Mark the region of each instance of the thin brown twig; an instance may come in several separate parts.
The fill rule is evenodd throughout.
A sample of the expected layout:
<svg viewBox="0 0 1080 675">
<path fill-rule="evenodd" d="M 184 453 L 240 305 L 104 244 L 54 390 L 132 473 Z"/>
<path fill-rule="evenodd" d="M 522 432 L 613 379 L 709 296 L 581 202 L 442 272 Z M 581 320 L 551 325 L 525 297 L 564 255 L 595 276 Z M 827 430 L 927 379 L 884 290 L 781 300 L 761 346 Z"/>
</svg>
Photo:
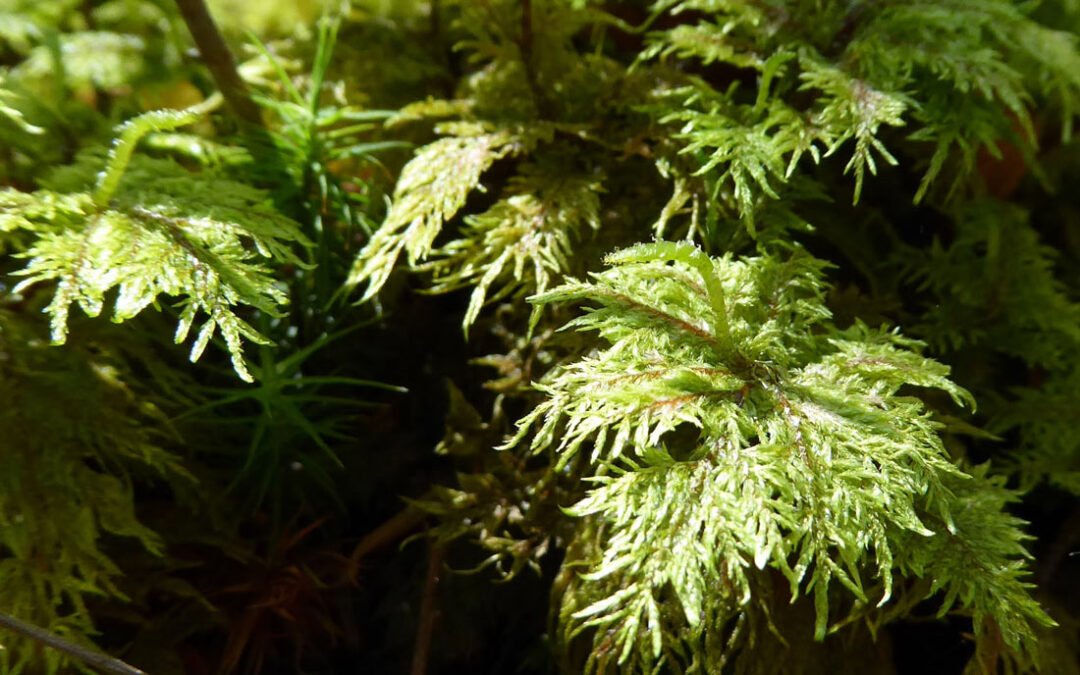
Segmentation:
<svg viewBox="0 0 1080 675">
<path fill-rule="evenodd" d="M 407 506 L 361 539 L 350 557 L 350 578 L 355 582 L 356 571 L 363 556 L 401 539 L 419 527 L 424 519 L 424 514 L 418 509 L 411 506 Z"/>
<path fill-rule="evenodd" d="M 420 610 L 416 642 L 414 648 L 410 675 L 426 675 L 428 659 L 435 626 L 439 613 L 436 603 L 436 594 L 441 572 L 442 563 L 445 551 L 443 545 L 438 543 L 432 543 L 429 552 L 426 584 Z"/>
<path fill-rule="evenodd" d="M 36 626 L 25 623 L 6 614 L 0 613 L 0 626 L 20 635 L 62 652 L 88 665 L 103 671 L 123 675 L 147 675 L 144 672 L 116 658 L 83 647 Z"/>
<path fill-rule="evenodd" d="M 243 121 L 256 126 L 264 127 L 258 106 L 252 99 L 244 82 L 239 75 L 233 55 L 224 41 L 203 0 L 176 0 L 177 5 L 201 55 L 231 111 Z"/>
<path fill-rule="evenodd" d="M 527 81 L 541 117 L 551 117 L 550 102 L 540 85 L 536 69 L 536 56 L 534 52 L 533 9 L 531 0 L 522 0 L 522 14 L 519 39 L 517 43 L 520 50 Z"/>
<path fill-rule="evenodd" d="M 528 66 L 531 62 L 533 58 L 533 13 L 531 0 L 522 0 L 522 11 L 520 37 L 520 43 L 524 57 Z"/>
</svg>

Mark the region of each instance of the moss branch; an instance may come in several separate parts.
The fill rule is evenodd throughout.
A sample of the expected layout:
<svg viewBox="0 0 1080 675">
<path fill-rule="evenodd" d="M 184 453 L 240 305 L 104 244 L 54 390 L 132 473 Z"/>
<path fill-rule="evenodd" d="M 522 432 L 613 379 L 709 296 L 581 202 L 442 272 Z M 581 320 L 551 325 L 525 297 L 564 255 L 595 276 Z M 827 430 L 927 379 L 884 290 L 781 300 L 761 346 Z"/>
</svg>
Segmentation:
<svg viewBox="0 0 1080 675">
<path fill-rule="evenodd" d="M 146 675 L 146 673 L 116 658 L 91 650 L 67 640 L 36 626 L 25 623 L 6 614 L 0 613 L 0 626 L 20 635 L 60 651 L 80 661 L 99 670 L 120 675 Z"/>
</svg>

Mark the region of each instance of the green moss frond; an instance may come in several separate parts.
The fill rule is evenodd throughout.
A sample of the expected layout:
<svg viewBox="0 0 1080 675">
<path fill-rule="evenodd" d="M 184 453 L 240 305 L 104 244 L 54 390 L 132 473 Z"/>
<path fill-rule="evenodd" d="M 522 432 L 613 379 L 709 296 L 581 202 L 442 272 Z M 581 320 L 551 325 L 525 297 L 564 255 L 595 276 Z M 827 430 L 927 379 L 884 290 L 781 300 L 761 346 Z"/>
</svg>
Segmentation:
<svg viewBox="0 0 1080 675">
<path fill-rule="evenodd" d="M 234 309 L 243 304 L 275 316 L 288 298 L 278 286 L 269 262 L 301 263 L 291 247 L 307 242 L 295 223 L 272 209 L 266 194 L 247 185 L 228 180 L 213 171 L 189 172 L 174 162 L 130 155 L 135 139 L 122 135 L 100 175 L 101 159 L 89 153 L 76 165 L 56 171 L 43 190 L 29 194 L 9 190 L 0 194 L 0 219 L 6 229 L 18 229 L 35 234 L 36 240 L 22 255 L 29 258 L 19 290 L 44 282 L 56 282 L 56 290 L 47 311 L 51 314 L 53 342 L 60 344 L 66 340 L 69 305 L 76 303 L 90 316 L 97 316 L 115 289 L 113 320 L 119 322 L 133 317 L 165 295 L 179 298 L 180 314 L 176 332 L 177 344 L 185 340 L 200 313 L 206 316 L 190 354 L 195 361 L 218 329 L 222 333 L 238 375 L 251 381 L 242 356 L 243 340 L 266 342 Z M 171 121 L 186 121 L 185 113 L 164 113 Z"/>
<path fill-rule="evenodd" d="M 812 595 L 816 611 L 816 638 L 825 638 L 834 601 L 833 584 L 846 589 L 855 603 L 887 604 L 897 577 L 926 575 L 947 592 L 946 609 L 956 601 L 978 621 L 989 616 L 998 622 L 1013 650 L 1029 649 L 1034 640 L 1029 624 L 1049 621 L 1024 591 L 1021 534 L 1014 520 L 1001 520 L 1001 501 L 983 501 L 1009 533 L 972 530 L 964 540 L 974 557 L 1006 559 L 981 580 L 963 576 L 962 564 L 915 568 L 905 557 L 918 548 L 909 539 L 931 548 L 958 534 L 971 509 L 958 488 L 971 479 L 950 461 L 921 400 L 901 393 L 902 386 L 945 390 L 957 404 L 974 405 L 970 395 L 948 379 L 949 368 L 918 354 L 919 342 L 857 323 L 843 332 L 830 326 L 820 261 L 797 251 L 785 258 L 711 259 L 689 244 L 642 244 L 610 255 L 610 268 L 586 282 L 570 282 L 532 299 L 538 303 L 585 302 L 587 312 L 568 325 L 580 331 L 596 331 L 604 344 L 581 360 L 558 367 L 537 386 L 549 397 L 524 419 L 512 444 L 528 442 L 534 452 L 554 451 L 557 471 L 585 449 L 593 488 L 568 513 L 593 523 L 583 528 L 589 552 L 571 568 L 581 578 L 562 599 L 565 639 L 593 634 L 592 667 L 608 653 L 621 667 L 649 671 L 663 662 L 726 658 L 724 651 L 693 652 L 707 634 L 747 611 L 759 570 L 774 569 L 788 581 L 792 596 Z M 1004 592 L 1025 602 L 998 602 Z M 671 644 L 686 643 L 688 654 Z"/>
<path fill-rule="evenodd" d="M 432 252 L 433 261 L 427 266 L 434 271 L 433 291 L 442 292 L 472 285 L 473 291 L 463 322 L 465 329 L 474 322 L 484 304 L 514 294 L 523 296 L 545 291 L 554 280 L 559 280 L 569 271 L 573 245 L 589 230 L 596 231 L 600 226 L 600 178 L 595 176 L 574 175 L 558 163 L 523 167 L 508 189 L 507 194 L 484 213 L 466 218 L 462 237 Z M 497 284 L 502 285 L 488 300 L 488 290 Z"/>
<path fill-rule="evenodd" d="M 969 202 L 955 212 L 955 233 L 948 245 L 938 241 L 927 250 L 904 252 L 902 259 L 911 276 L 934 300 L 922 315 L 917 329 L 938 351 L 985 348 L 1014 356 L 1034 366 L 1058 371 L 1071 361 L 1071 354 L 1080 340 L 1080 306 L 1068 297 L 1063 283 L 1055 275 L 1058 253 L 1040 240 L 1039 233 L 1031 226 L 1027 211 L 1015 205 L 988 199 Z"/>
<path fill-rule="evenodd" d="M 368 284 L 363 299 L 373 298 L 386 282 L 403 250 L 410 265 L 424 259 L 432 252 L 434 242 L 447 220 L 453 217 L 464 204 L 468 195 L 479 186 L 481 175 L 498 159 L 520 150 L 522 138 L 511 131 L 501 130 L 487 133 L 475 128 L 474 134 L 446 137 L 425 147 L 405 166 L 396 186 L 393 202 L 384 222 L 360 255 L 349 277 L 348 285 Z"/>
<path fill-rule="evenodd" d="M 141 523 L 134 514 L 134 481 L 139 474 L 154 474 L 173 480 L 187 476 L 175 456 L 163 449 L 174 435 L 153 396 L 130 382 L 122 359 L 78 343 L 60 348 L 50 347 L 34 323 L 6 309 L 0 311 L 0 422 L 5 430 L 0 436 L 0 460 L 7 467 L 0 478 L 0 584 L 4 585 L 4 610 L 89 647 L 95 630 L 86 599 L 93 597 L 123 598 L 116 584 L 121 571 L 107 552 L 107 540 L 116 537 L 132 538 L 154 555 L 162 554 L 162 538 Z M 7 673 L 29 668 L 35 672 L 55 673 L 68 661 L 60 653 L 40 651 L 5 635 L 0 665 Z"/>
</svg>

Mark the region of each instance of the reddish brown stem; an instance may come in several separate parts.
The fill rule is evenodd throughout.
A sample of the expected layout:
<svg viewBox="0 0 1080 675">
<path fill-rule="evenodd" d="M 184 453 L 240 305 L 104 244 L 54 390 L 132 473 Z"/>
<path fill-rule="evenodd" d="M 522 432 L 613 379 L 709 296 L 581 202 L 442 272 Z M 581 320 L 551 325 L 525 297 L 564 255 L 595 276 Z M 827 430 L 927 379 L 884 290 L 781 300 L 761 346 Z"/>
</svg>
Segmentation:
<svg viewBox="0 0 1080 675">
<path fill-rule="evenodd" d="M 252 99 L 244 82 L 239 75 L 233 55 L 224 41 L 203 0 L 176 0 L 177 5 L 203 59 L 209 69 L 231 112 L 244 121 L 252 125 L 263 126 L 259 108 Z"/>
<path fill-rule="evenodd" d="M 355 548 L 350 558 L 350 575 L 355 582 L 355 572 L 362 557 L 385 546 L 398 541 L 419 527 L 423 521 L 425 515 L 416 508 L 408 506 L 362 538 Z"/>
<path fill-rule="evenodd" d="M 441 568 L 444 555 L 444 547 L 440 544 L 434 543 L 430 548 L 428 561 L 427 578 L 419 616 L 417 636 L 414 648 L 412 666 L 410 671 L 411 675 L 426 675 L 427 665 L 436 622 L 439 614 L 436 603 L 436 595 L 441 573 Z"/>
</svg>

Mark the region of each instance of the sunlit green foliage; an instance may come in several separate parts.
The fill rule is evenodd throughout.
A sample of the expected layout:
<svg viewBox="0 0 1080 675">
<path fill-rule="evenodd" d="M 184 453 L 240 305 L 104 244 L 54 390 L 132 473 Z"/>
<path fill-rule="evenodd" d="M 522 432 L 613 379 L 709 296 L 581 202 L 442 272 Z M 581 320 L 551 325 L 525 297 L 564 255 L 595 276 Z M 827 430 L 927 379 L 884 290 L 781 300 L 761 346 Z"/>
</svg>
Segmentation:
<svg viewBox="0 0 1080 675">
<path fill-rule="evenodd" d="M 477 187 L 482 173 L 498 159 L 512 152 L 521 139 L 510 132 L 482 133 L 480 129 L 469 129 L 476 134 L 444 139 L 427 147 L 405 166 L 396 188 L 395 202 L 382 226 L 365 251 L 365 260 L 357 266 L 350 278 L 350 282 L 371 281 L 365 297 L 370 297 L 384 284 L 401 252 L 406 252 L 410 263 L 414 263 L 430 254 L 435 240 L 446 220 L 454 216 L 463 205 L 469 192 Z"/>
<path fill-rule="evenodd" d="M 951 192 L 972 176 L 980 147 L 994 154 L 1001 139 L 1018 145 L 1029 162 L 1033 158 L 1036 142 L 1030 108 L 1037 96 L 1045 96 L 1061 108 L 1062 134 L 1068 139 L 1080 86 L 1075 35 L 1038 24 L 1025 16 L 1025 6 L 1000 0 L 974 2 L 822 3 L 803 1 L 767 3 L 663 0 L 654 5 L 675 14 L 696 10 L 706 15 L 697 22 L 654 33 L 649 55 L 675 55 L 708 63 L 716 61 L 761 72 L 756 108 L 771 98 L 790 106 L 802 91 L 814 98 L 808 109 L 797 105 L 779 137 L 803 135 L 824 145 L 831 154 L 852 138 L 855 144 L 846 168 L 855 174 L 855 201 L 859 199 L 865 171 L 877 172 L 873 152 L 892 164 L 901 147 L 922 160 L 926 153 L 916 150 L 924 141 L 934 145 L 915 200 L 920 200 L 946 166 L 954 177 Z M 919 144 L 888 149 L 894 141 L 881 139 L 881 125 L 899 126 L 916 121 L 909 138 Z M 689 135 L 708 146 L 706 132 Z"/>
<path fill-rule="evenodd" d="M 241 378 L 252 380 L 242 357 L 242 339 L 266 340 L 234 311 L 233 306 L 243 302 L 273 316 L 287 299 L 259 258 L 300 263 L 290 245 L 306 242 L 294 223 L 272 211 L 264 193 L 243 184 L 228 181 L 207 171 L 196 174 L 168 161 L 141 158 L 129 167 L 138 135 L 123 131 L 104 165 L 98 156 L 86 155 L 79 164 L 57 171 L 45 184 L 49 189 L 30 194 L 9 191 L 0 195 L 0 213 L 6 228 L 33 231 L 39 238 L 23 255 L 31 259 L 21 274 L 27 277 L 16 290 L 45 281 L 56 281 L 56 291 L 50 306 L 53 343 L 65 342 L 69 307 L 76 302 L 90 317 L 99 315 L 108 291 L 118 289 L 112 318 L 117 322 L 132 318 L 163 296 L 181 296 L 176 342 L 184 342 L 199 315 L 206 315 L 192 348 L 191 359 L 197 360 L 217 330 L 221 331 Z M 145 122 L 159 129 L 190 121 L 183 113 L 151 113 L 126 127 L 137 130 Z M 92 191 L 88 178 L 97 175 Z"/>
<path fill-rule="evenodd" d="M 0 521 L 0 608 L 79 641 L 154 656 L 170 645 L 161 673 L 180 672 L 180 642 L 223 672 L 267 661 L 284 633 L 298 669 L 325 671 L 341 652 L 305 653 L 304 646 L 348 634 L 340 650 L 375 643 L 377 631 L 420 637 L 365 656 L 365 668 L 395 673 L 420 656 L 447 673 L 498 652 L 477 671 L 827 673 L 843 652 L 845 673 L 871 669 L 855 645 L 903 651 L 901 623 L 934 611 L 972 641 L 967 673 L 1049 672 L 1075 666 L 1076 618 L 1053 597 L 1076 542 L 1059 502 L 1080 490 L 1075 412 L 1080 404 L 1080 208 L 1073 193 L 1080 171 L 1073 126 L 1080 99 L 1080 9 L 1075 2 L 800 0 L 355 0 L 351 3 L 210 2 L 260 114 L 233 120 L 171 0 L 0 0 L 0 385 L 6 429 Z M 510 595 L 532 570 L 551 583 L 547 642 L 533 652 L 482 627 L 502 620 L 483 591 L 459 604 L 438 581 L 440 563 L 493 574 Z M 425 519 L 431 557 L 388 552 Z M 32 646 L 3 638 L 7 670 L 38 667 Z M 445 634 L 428 646 L 423 635 L 438 613 Z M 54 673 L 71 665 L 50 652 L 40 669 Z M 535 619 L 544 601 L 512 608 Z M 373 605 L 402 608 L 389 623 Z M 169 343 L 190 341 L 190 363 Z M 386 556 L 366 561 L 375 538 Z"/>
<path fill-rule="evenodd" d="M 446 291 L 461 287 L 473 286 L 473 290 L 463 322 L 466 328 L 476 320 L 485 302 L 494 302 L 512 293 L 519 284 L 530 291 L 544 292 L 551 282 L 569 269 L 574 244 L 581 239 L 583 229 L 599 229 L 599 179 L 568 174 L 569 167 L 557 165 L 526 167 L 508 191 L 509 195 L 495 204 L 486 212 L 470 217 L 466 223 L 465 238 L 453 241 L 433 252 L 430 266 L 435 272 L 435 290 Z M 487 298 L 488 289 L 496 282 L 504 284 L 492 298 Z"/>
<path fill-rule="evenodd" d="M 972 403 L 968 394 L 946 379 L 948 369 L 913 352 L 911 340 L 858 324 L 843 332 L 829 326 L 819 262 L 797 251 L 783 260 L 770 256 L 742 261 L 712 260 L 689 244 L 642 244 L 608 256 L 613 267 L 587 283 L 570 283 L 535 297 L 536 302 L 584 301 L 588 311 L 569 326 L 597 332 L 610 347 L 553 372 L 539 386 L 549 397 L 522 421 L 522 432 L 537 424 L 531 450 L 555 449 L 557 471 L 587 446 L 593 487 L 569 512 L 592 520 L 575 563 L 581 578 L 563 598 L 561 611 L 566 639 L 595 628 L 592 667 L 603 672 L 611 663 L 647 671 L 664 661 L 715 671 L 732 653 L 692 646 L 720 642 L 708 633 L 727 625 L 754 597 L 754 569 L 776 568 L 790 584 L 792 597 L 813 592 L 819 640 L 828 630 L 831 581 L 846 588 L 859 603 L 887 604 L 897 575 L 914 575 L 960 599 L 979 625 L 986 616 L 998 621 L 1010 647 L 1031 649 L 1034 637 L 1028 621 L 1049 622 L 1015 576 L 972 579 L 963 561 L 945 562 L 940 541 L 963 536 L 967 554 L 1003 570 L 1024 553 L 1019 530 L 988 531 L 995 521 L 985 516 L 959 528 L 954 522 L 969 508 L 956 495 L 963 476 L 949 460 L 919 399 L 896 395 L 903 384 L 944 389 L 958 402 Z M 967 498 L 984 507 L 1001 500 L 977 492 Z"/>
<path fill-rule="evenodd" d="M 562 645 L 569 660 L 584 640 L 590 669 L 648 671 L 656 667 L 713 672 L 731 658 L 753 673 L 746 634 L 766 630 L 758 598 L 770 595 L 770 567 L 785 576 L 793 596 L 812 595 L 818 639 L 871 615 L 884 624 L 938 591 L 973 619 L 980 660 L 1003 640 L 1021 663 L 1035 658 L 1035 626 L 1051 622 L 1026 592 L 1024 536 L 1003 505 L 1015 498 L 996 478 L 945 451 L 933 413 L 957 429 L 960 412 L 928 390 L 942 388 L 957 402 L 972 403 L 940 365 L 917 354 L 924 346 L 888 329 L 833 325 L 826 304 L 825 263 L 790 244 L 817 225 L 810 214 L 832 219 L 824 236 L 844 253 L 888 303 L 911 283 L 929 304 L 914 316 L 893 316 L 942 355 L 968 349 L 1020 357 L 1034 366 L 1059 368 L 1076 340 L 1076 313 L 1053 269 L 1053 257 L 1019 210 L 969 198 L 1003 188 L 987 168 L 999 156 L 1045 181 L 1036 153 L 1041 128 L 1055 123 L 1068 141 L 1078 95 L 1076 36 L 1038 23 L 1014 3 L 655 2 L 632 28 L 623 10 L 578 3 L 538 0 L 531 2 L 450 3 L 448 25 L 472 64 L 452 97 L 407 105 L 391 124 L 431 124 L 436 137 L 405 166 L 384 223 L 358 257 L 350 280 L 373 299 L 397 266 L 430 275 L 429 292 L 471 291 L 463 322 L 471 337 L 490 306 L 534 292 L 537 307 L 581 301 L 591 308 L 570 326 L 598 331 L 604 347 L 516 344 L 506 356 L 484 358 L 503 375 L 490 388 L 530 401 L 516 442 L 553 451 L 551 475 L 507 471 L 493 460 L 420 505 L 443 521 L 439 536 L 470 535 L 513 573 L 547 550 L 535 533 L 553 526 L 540 493 L 572 499 L 576 528 L 556 537 L 568 551 L 557 594 Z M 905 170 L 903 201 L 929 204 L 956 228 L 929 248 L 897 245 L 904 235 L 885 230 L 891 252 L 821 201 L 862 201 L 876 175 L 893 176 Z M 690 244 L 628 248 L 608 259 L 617 266 L 583 282 L 606 251 L 652 237 L 687 238 L 709 251 L 756 251 L 761 257 L 711 259 Z M 541 403 L 506 384 L 541 356 L 564 361 L 537 382 Z M 1017 426 L 987 380 L 964 363 L 964 374 L 989 401 L 999 431 Z M 958 540 L 1001 574 L 964 575 L 973 560 L 948 554 Z M 645 46 L 628 59 L 612 34 L 645 31 Z M 529 324 L 542 336 L 554 329 L 536 310 Z M 486 508 L 498 495 L 520 506 L 517 512 Z M 492 425 L 470 423 L 476 438 L 490 438 Z"/>
</svg>

